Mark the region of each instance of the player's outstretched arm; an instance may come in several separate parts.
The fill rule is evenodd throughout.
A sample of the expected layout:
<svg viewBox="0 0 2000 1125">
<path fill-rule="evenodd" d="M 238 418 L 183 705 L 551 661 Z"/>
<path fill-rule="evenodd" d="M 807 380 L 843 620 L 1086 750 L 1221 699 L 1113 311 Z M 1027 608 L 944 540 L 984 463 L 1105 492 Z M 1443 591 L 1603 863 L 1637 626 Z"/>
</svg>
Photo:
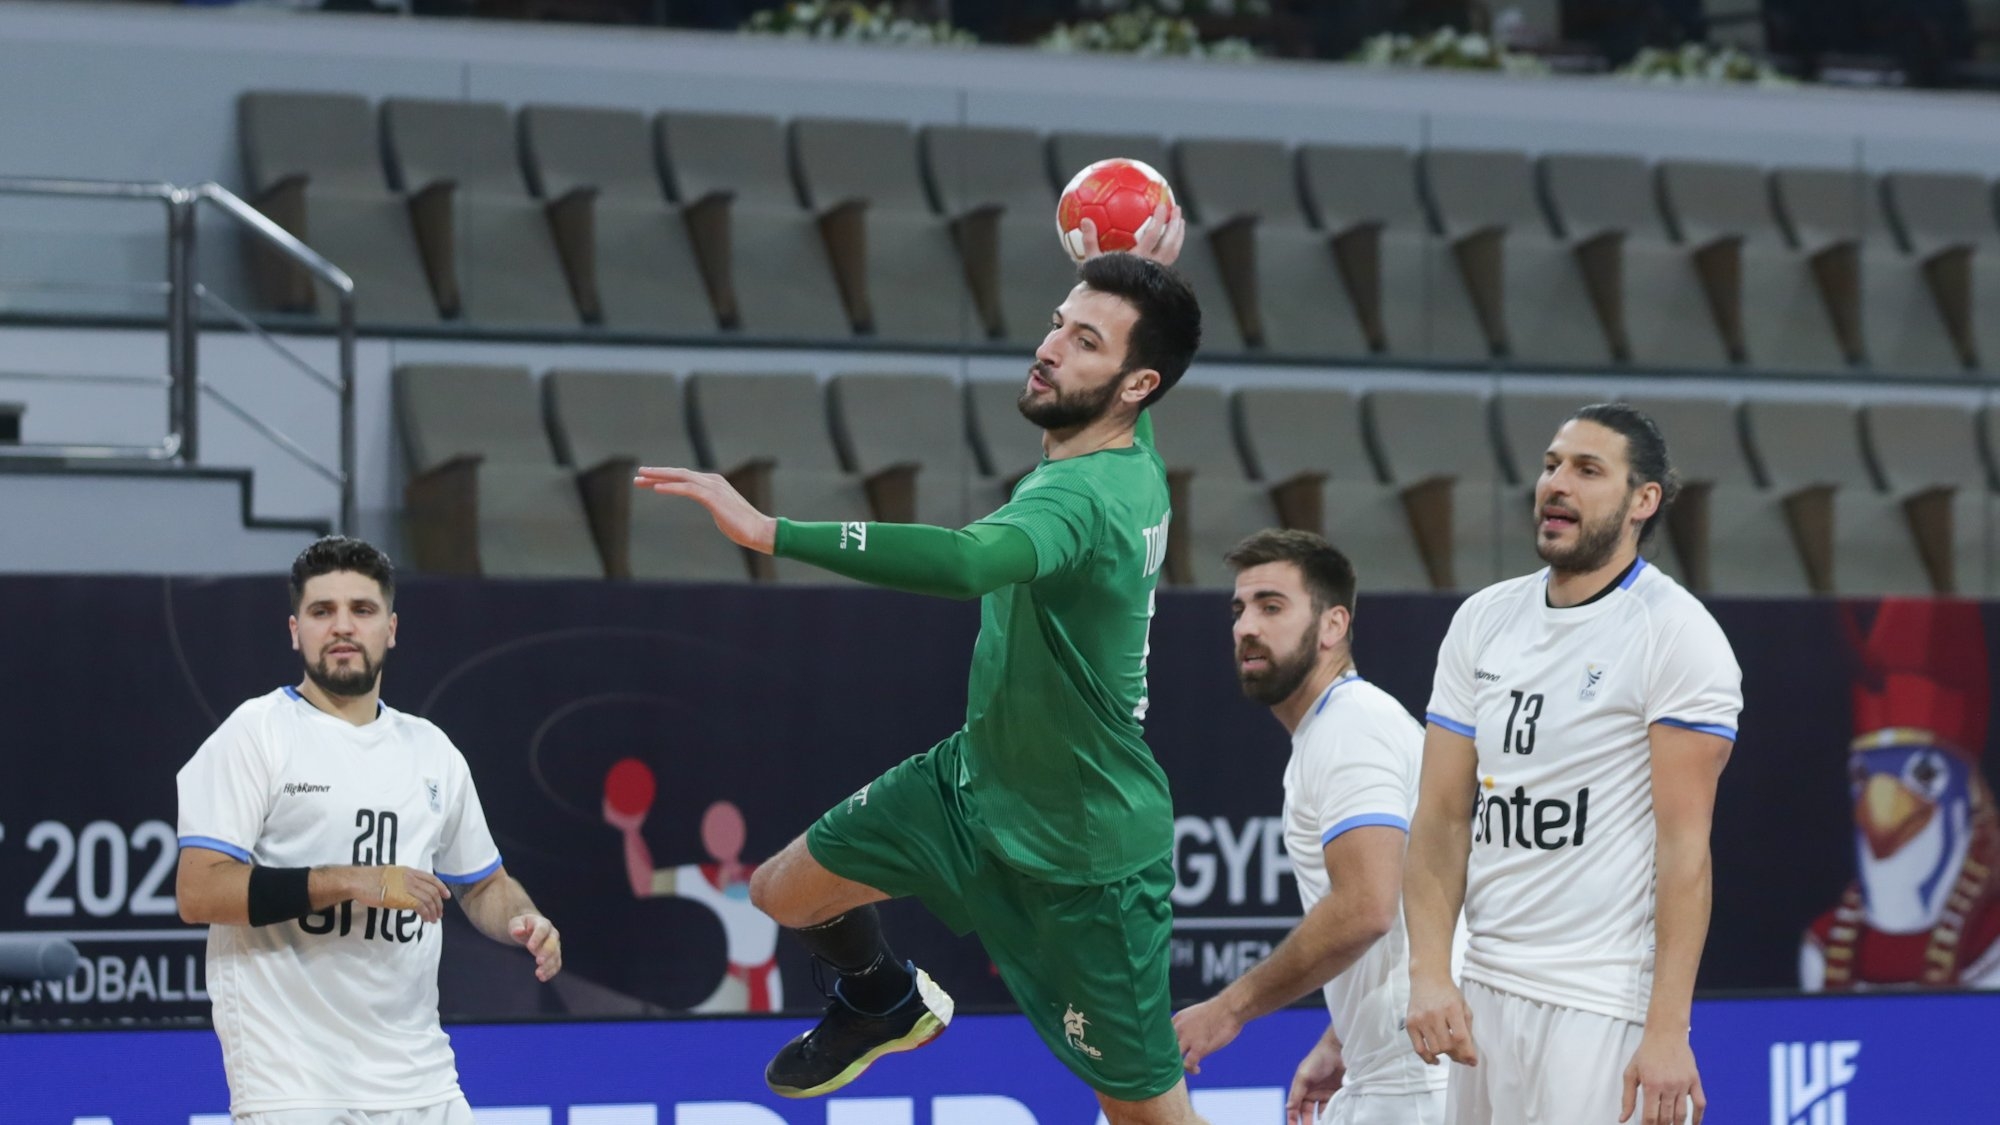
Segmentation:
<svg viewBox="0 0 2000 1125">
<path fill-rule="evenodd" d="M 634 485 L 663 495 L 687 498 L 701 504 L 709 513 L 722 533 L 738 546 L 768 555 L 775 552 L 777 520 L 756 509 L 724 476 L 676 467 L 645 467 L 638 470 Z"/>
<path fill-rule="evenodd" d="M 1404 913 L 1410 945 L 1410 1005 L 1406 1026 L 1414 1048 L 1427 1064 L 1436 1064 L 1441 1056 L 1469 1065 L 1476 1065 L 1477 1055 L 1471 1032 L 1469 1010 L 1451 974 L 1451 946 L 1464 899 L 1473 801 L 1477 782 L 1477 754 L 1473 739 L 1433 723 L 1427 725 L 1417 809 L 1412 821 L 1404 879 Z"/>
<path fill-rule="evenodd" d="M 468 918 L 481 933 L 498 943 L 523 945 L 535 958 L 535 977 L 543 983 L 553 978 L 562 968 L 561 938 L 554 925 L 540 913 L 523 886 L 508 873 L 503 866 L 479 881 L 461 889 L 459 900 Z"/>
<path fill-rule="evenodd" d="M 1689 1040 L 1692 994 L 1710 917 L 1712 894 L 1711 826 L 1718 782 L 1734 744 L 1720 735 L 1657 722 L 1649 728 L 1651 772 L 1656 833 L 1656 953 L 1655 976 L 1641 1044 L 1625 1072 L 1621 1122 L 1637 1116 L 1644 1125 L 1681 1125 L 1692 1102 L 1694 1125 L 1705 1115 L 1706 1100 Z"/>
<path fill-rule="evenodd" d="M 225 853 L 198 846 L 182 847 L 177 868 L 176 897 L 181 919 L 191 924 L 260 925 L 292 920 L 351 900 L 363 906 L 416 910 L 423 920 L 435 923 L 441 918 L 444 899 L 452 898 L 450 890 L 432 874 L 396 866 L 333 866 L 309 868 L 268 868 L 247 863 Z"/>
</svg>

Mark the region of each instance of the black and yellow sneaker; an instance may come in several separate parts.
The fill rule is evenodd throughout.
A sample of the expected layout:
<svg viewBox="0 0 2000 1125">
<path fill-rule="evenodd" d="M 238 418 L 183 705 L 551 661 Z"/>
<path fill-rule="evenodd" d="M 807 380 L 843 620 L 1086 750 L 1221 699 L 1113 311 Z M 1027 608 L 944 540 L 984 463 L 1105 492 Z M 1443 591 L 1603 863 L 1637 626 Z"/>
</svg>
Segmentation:
<svg viewBox="0 0 2000 1125">
<path fill-rule="evenodd" d="M 775 1094 L 792 1099 L 822 1096 L 850 1084 L 881 1056 L 920 1048 L 943 1032 L 953 1016 L 954 1000 L 923 971 L 908 965 L 913 981 L 910 992 L 900 1004 L 883 1014 L 863 1013 L 845 1002 L 836 983 L 824 1016 L 817 1026 L 783 1046 L 766 1067 L 766 1083 Z"/>
</svg>

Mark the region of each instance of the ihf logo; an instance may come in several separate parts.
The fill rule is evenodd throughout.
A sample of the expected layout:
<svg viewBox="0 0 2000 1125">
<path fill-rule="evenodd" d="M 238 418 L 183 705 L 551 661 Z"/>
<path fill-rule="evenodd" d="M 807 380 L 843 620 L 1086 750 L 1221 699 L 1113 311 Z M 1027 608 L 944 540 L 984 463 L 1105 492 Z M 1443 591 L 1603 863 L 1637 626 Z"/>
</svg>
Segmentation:
<svg viewBox="0 0 2000 1125">
<path fill-rule="evenodd" d="M 1855 1059 L 1862 1046 L 1858 1040 L 1773 1043 L 1770 1049 L 1770 1125 L 1847 1125 L 1845 1087 L 1852 1083 L 1857 1073 Z"/>
</svg>

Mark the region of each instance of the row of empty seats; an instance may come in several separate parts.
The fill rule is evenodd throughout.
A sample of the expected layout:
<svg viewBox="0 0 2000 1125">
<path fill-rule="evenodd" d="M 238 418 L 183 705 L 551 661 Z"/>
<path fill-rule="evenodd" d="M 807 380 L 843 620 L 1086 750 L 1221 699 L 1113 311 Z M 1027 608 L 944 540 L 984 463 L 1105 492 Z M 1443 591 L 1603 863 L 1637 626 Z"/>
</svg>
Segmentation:
<svg viewBox="0 0 2000 1125">
<path fill-rule="evenodd" d="M 636 464 L 682 464 L 723 473 L 765 510 L 801 519 L 917 521 L 956 527 L 996 509 L 1040 458 L 1039 432 L 1016 411 L 1019 384 L 918 374 L 690 374 L 551 370 L 538 384 L 527 368 L 415 365 L 397 369 L 394 389 L 410 474 L 406 512 L 411 550 L 420 569 L 507 576 L 624 577 L 713 581 L 838 581 L 805 565 L 747 555 L 723 540 L 698 505 L 637 494 L 630 484 Z M 1154 407 L 1159 450 L 1169 470 L 1176 516 L 1166 569 L 1170 583 L 1214 587 L 1231 582 L 1222 555 L 1245 534 L 1277 524 L 1323 531 L 1353 556 L 1366 590 L 1469 589 L 1536 568 L 1530 499 L 1546 445 L 1563 420 L 1590 399 L 1571 394 L 1251 387 L 1230 391 L 1188 383 Z M 1978 593 L 2000 591 L 1993 536 L 2000 491 L 1986 451 L 2000 448 L 2000 410 L 1911 402 L 1864 404 L 1766 399 L 1654 398 L 1636 403 L 1661 424 L 1686 489 L 1646 554 L 1697 591 L 1736 594 Z"/>
<path fill-rule="evenodd" d="M 1032 345 L 1074 277 L 1050 224 L 1058 188 L 1076 168 L 1109 155 L 1136 156 L 1169 172 L 1191 223 L 1182 265 L 1205 307 L 1206 354 L 1597 368 L 1610 366 L 1949 375 L 2000 367 L 2000 234 L 1993 185 L 1977 175 L 1794 168 L 1511 151 L 1284 144 L 1272 141 L 1095 134 L 855 120 L 605 109 L 389 98 L 377 109 L 357 95 L 250 91 L 238 103 L 247 181 L 257 204 L 355 277 L 361 321 L 527 330 L 602 330 L 674 338 L 730 336 L 774 342 L 868 338 L 907 346 Z M 297 267 L 253 250 L 261 299 L 273 310 L 328 314 Z"/>
</svg>

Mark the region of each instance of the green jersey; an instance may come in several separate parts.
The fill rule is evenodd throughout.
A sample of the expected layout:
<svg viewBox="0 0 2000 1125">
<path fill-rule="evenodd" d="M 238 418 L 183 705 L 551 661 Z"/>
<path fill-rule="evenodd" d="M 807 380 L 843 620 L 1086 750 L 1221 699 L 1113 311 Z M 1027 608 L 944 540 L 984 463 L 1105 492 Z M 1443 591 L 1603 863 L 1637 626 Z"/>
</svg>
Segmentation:
<svg viewBox="0 0 2000 1125">
<path fill-rule="evenodd" d="M 1058 883 L 1098 884 L 1121 880 L 1171 852 L 1172 809 L 1166 777 L 1143 740 L 1140 724 L 1148 707 L 1146 667 L 1154 599 L 1171 517 L 1165 467 L 1153 448 L 1151 419 L 1142 414 L 1132 446 L 1056 461 L 1044 460 L 1018 483 L 1010 502 L 981 522 L 1017 527 L 1033 542 L 1037 560 L 1033 580 L 987 592 L 969 678 L 967 722 L 961 739 L 959 782 L 971 826 L 983 844 L 1016 869 Z"/>
</svg>

